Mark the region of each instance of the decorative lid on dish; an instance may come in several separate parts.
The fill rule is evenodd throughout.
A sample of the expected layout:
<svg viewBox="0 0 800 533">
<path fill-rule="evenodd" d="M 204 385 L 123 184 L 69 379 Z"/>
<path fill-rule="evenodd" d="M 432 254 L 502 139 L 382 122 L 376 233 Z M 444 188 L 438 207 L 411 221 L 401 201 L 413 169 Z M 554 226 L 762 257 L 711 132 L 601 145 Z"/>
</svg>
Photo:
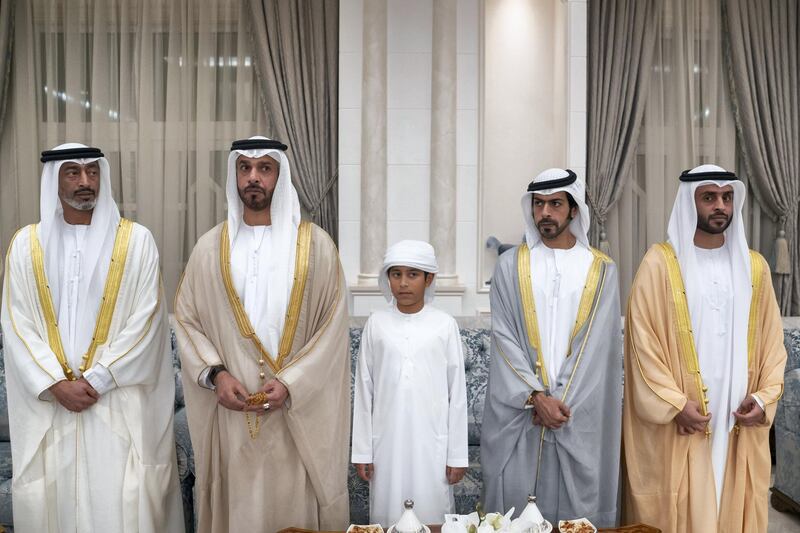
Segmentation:
<svg viewBox="0 0 800 533">
<path fill-rule="evenodd" d="M 406 500 L 404 503 L 405 510 L 398 521 L 393 528 L 394 533 L 424 533 L 425 529 L 423 525 L 419 520 L 413 510 L 414 503 L 413 500 Z"/>
<path fill-rule="evenodd" d="M 536 503 L 536 497 L 532 495 L 529 495 L 527 504 L 520 515 L 519 518 L 526 520 L 534 524 L 539 528 L 545 521 Z"/>
</svg>

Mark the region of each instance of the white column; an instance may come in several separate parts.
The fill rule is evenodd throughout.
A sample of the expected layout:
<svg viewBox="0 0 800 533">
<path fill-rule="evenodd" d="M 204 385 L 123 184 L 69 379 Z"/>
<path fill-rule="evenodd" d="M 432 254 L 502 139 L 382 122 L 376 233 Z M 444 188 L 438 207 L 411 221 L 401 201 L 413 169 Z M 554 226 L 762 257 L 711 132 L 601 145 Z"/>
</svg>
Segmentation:
<svg viewBox="0 0 800 533">
<path fill-rule="evenodd" d="M 434 0 L 433 5 L 431 123 L 431 170 L 430 193 L 430 240 L 435 249 L 439 266 L 438 285 L 453 285 L 457 284 L 456 263 L 456 186 L 457 166 L 456 155 L 457 57 L 456 52 L 457 0 Z"/>
<path fill-rule="evenodd" d="M 361 175 L 360 275 L 359 285 L 377 285 L 377 274 L 381 265 L 386 246 L 387 234 L 386 228 L 387 138 L 387 0 L 365 0 L 363 13 L 362 114 Z"/>
</svg>

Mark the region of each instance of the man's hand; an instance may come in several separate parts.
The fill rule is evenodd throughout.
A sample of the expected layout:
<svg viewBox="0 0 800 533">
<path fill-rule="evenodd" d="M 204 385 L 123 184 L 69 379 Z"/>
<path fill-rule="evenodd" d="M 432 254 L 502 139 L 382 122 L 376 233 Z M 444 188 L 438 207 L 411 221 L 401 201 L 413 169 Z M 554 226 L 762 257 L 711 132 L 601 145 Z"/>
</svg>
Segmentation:
<svg viewBox="0 0 800 533">
<path fill-rule="evenodd" d="M 97 392 L 88 382 L 85 378 L 82 377 L 74 381 L 63 380 L 52 385 L 49 389 L 58 402 L 64 407 L 70 411 L 79 413 L 88 408 L 96 403 L 100 396 Z"/>
<path fill-rule="evenodd" d="M 704 432 L 711 417 L 711 412 L 707 415 L 703 415 L 698 402 L 688 399 L 683 409 L 675 418 L 675 421 L 678 426 L 678 433 L 681 435 L 690 435 L 696 432 Z"/>
<path fill-rule="evenodd" d="M 362 463 L 353 463 L 356 468 L 358 476 L 363 480 L 368 482 L 372 479 L 374 472 L 374 465 L 371 463 L 366 464 Z"/>
<path fill-rule="evenodd" d="M 548 396 L 543 393 L 533 395 L 533 403 L 534 407 L 533 424 L 541 425 L 549 429 L 559 429 L 563 424 L 567 422 L 571 414 L 570 409 L 562 402 L 554 397 Z"/>
<path fill-rule="evenodd" d="M 289 395 L 289 392 L 285 385 L 278 380 L 274 378 L 266 382 L 261 390 L 265 392 L 270 405 L 270 410 L 278 409 L 282 407 Z"/>
<path fill-rule="evenodd" d="M 446 476 L 448 484 L 453 485 L 459 482 L 464 476 L 466 472 L 466 467 L 454 467 L 446 466 Z"/>
<path fill-rule="evenodd" d="M 742 402 L 738 408 L 733 414 L 738 424 L 743 427 L 755 426 L 763 423 L 765 418 L 765 413 L 752 396 L 747 396 Z"/>
<path fill-rule="evenodd" d="M 214 380 L 215 390 L 218 399 L 218 403 L 227 409 L 236 411 L 251 410 L 264 410 L 259 406 L 247 406 L 245 401 L 249 394 L 242 384 L 225 369 L 217 374 Z"/>
</svg>

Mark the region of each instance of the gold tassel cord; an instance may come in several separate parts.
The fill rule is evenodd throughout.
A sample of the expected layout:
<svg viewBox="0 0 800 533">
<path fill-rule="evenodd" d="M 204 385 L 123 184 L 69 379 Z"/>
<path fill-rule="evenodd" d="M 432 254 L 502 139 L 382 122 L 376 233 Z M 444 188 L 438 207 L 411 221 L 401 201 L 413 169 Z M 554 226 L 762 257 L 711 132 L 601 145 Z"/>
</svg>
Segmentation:
<svg viewBox="0 0 800 533">
<path fill-rule="evenodd" d="M 785 231 L 782 229 L 778 232 L 778 236 L 775 242 L 775 263 L 774 274 L 791 274 L 791 265 L 788 242 L 785 236 Z"/>
</svg>

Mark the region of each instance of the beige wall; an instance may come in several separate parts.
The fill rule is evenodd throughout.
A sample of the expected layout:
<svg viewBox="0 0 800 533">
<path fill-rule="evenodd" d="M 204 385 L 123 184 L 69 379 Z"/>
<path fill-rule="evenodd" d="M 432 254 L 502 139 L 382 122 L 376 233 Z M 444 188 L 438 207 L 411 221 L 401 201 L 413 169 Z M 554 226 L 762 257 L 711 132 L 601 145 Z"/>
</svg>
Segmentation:
<svg viewBox="0 0 800 533">
<path fill-rule="evenodd" d="M 505 243 L 519 243 L 524 235 L 520 198 L 527 185 L 540 171 L 551 167 L 567 165 L 567 47 L 565 27 L 568 5 L 560 0 L 485 0 L 485 10 L 483 80 L 483 138 L 482 169 L 479 190 L 480 201 L 479 237 L 483 242 L 490 235 Z M 481 246 L 479 261 L 479 277 L 484 282 L 490 278 L 497 254 Z"/>
<path fill-rule="evenodd" d="M 496 253 L 485 249 L 486 238 L 493 234 L 504 242 L 520 242 L 525 229 L 518 200 L 528 184 L 539 171 L 552 166 L 571 166 L 581 178 L 585 176 L 586 0 L 458 0 L 457 19 L 457 164 L 456 267 L 459 283 L 464 286 L 459 310 L 446 309 L 458 315 L 473 316 L 489 312 L 487 281 L 496 262 Z M 429 239 L 429 213 L 431 82 L 432 0 L 388 0 L 387 70 L 388 80 L 387 123 L 387 244 L 402 238 Z M 339 146 L 340 254 L 349 286 L 356 284 L 359 271 L 361 210 L 360 195 L 361 173 L 361 109 L 363 8 L 365 0 L 342 0 L 340 10 L 340 117 Z M 351 294 L 351 311 L 360 316 L 369 305 L 355 305 Z M 381 297 L 375 297 L 375 305 L 384 305 Z"/>
</svg>

